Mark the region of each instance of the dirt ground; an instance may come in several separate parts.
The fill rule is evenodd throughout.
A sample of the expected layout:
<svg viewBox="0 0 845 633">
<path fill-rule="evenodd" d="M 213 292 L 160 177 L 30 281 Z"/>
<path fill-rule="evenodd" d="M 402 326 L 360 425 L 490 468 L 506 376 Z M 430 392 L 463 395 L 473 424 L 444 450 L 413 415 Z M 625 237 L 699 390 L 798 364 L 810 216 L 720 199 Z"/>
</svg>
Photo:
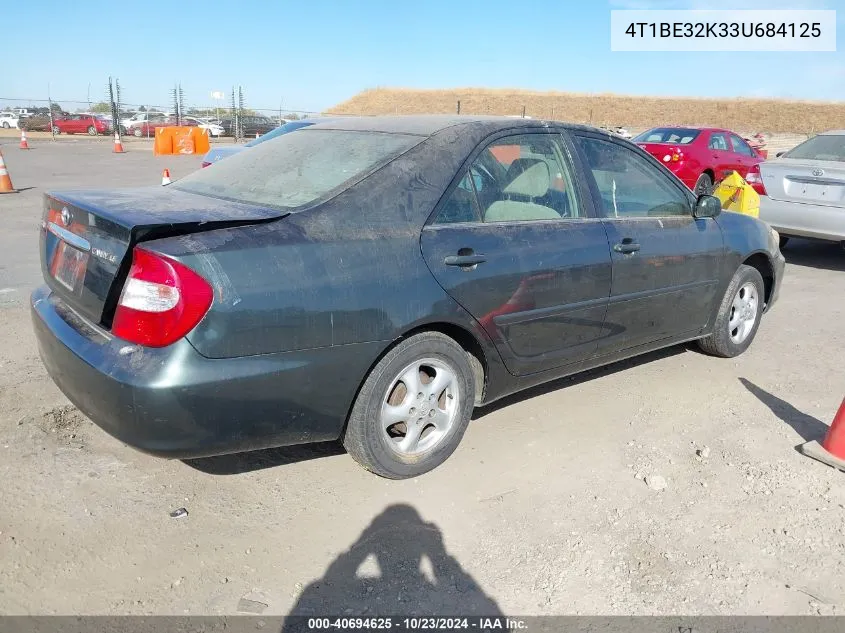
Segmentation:
<svg viewBox="0 0 845 633">
<path fill-rule="evenodd" d="M 845 475 L 800 455 L 795 446 L 823 436 L 844 394 L 841 353 L 845 345 L 845 255 L 838 247 L 795 241 L 785 250 L 788 264 L 780 301 L 766 317 L 749 353 L 731 361 L 707 357 L 691 347 L 678 347 L 545 386 L 477 413 L 460 448 L 440 469 L 414 480 L 392 482 L 365 473 L 333 443 L 186 462 L 161 460 L 138 453 L 106 435 L 66 402 L 41 367 L 31 330 L 27 295 L 40 283 L 36 235 L 42 195 L 48 188 L 157 185 L 164 166 L 177 178 L 200 166 L 198 157 L 155 158 L 147 149 L 113 155 L 108 144 L 79 140 L 32 142 L 33 150 L 23 153 L 11 139 L 1 147 L 19 194 L 0 196 L 0 599 L 2 614 L 307 614 L 502 613 L 512 615 L 577 614 L 845 614 Z M 185 507 L 188 516 L 170 518 L 171 511 Z"/>
</svg>

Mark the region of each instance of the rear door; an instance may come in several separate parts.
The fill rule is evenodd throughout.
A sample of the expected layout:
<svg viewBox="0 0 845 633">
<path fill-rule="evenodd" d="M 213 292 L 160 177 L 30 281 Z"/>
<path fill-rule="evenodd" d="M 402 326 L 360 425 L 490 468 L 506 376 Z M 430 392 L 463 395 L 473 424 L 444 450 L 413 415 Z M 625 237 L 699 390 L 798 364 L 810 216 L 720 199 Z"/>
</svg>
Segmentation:
<svg viewBox="0 0 845 633">
<path fill-rule="evenodd" d="M 612 253 L 612 289 L 599 353 L 610 353 L 666 339 L 695 335 L 706 326 L 716 298 L 723 247 L 721 230 L 714 219 L 695 219 L 692 215 L 694 199 L 691 193 L 650 159 L 628 144 L 585 132 L 574 135 L 580 155 L 588 168 L 595 198 L 601 201 L 601 210 Z"/>
<path fill-rule="evenodd" d="M 709 138 L 707 146 L 712 162 L 715 178 L 715 182 L 719 182 L 727 176 L 734 170 L 738 171 L 742 168 L 734 152 L 727 132 L 719 131 L 714 131 L 709 133 Z"/>
<path fill-rule="evenodd" d="M 571 153 L 559 134 L 544 130 L 500 133 L 479 147 L 447 191 L 421 236 L 423 258 L 442 287 L 482 325 L 497 347 L 508 370 L 519 376 L 558 367 L 594 356 L 602 333 L 611 279 L 611 262 L 605 228 L 592 211 L 589 194 L 575 171 Z"/>
</svg>

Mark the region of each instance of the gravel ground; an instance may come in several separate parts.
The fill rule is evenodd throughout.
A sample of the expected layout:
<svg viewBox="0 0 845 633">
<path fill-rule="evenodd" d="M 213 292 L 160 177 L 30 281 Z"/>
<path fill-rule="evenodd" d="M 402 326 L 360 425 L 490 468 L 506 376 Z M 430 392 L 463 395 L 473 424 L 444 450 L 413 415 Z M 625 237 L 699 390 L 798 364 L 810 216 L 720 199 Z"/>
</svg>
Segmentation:
<svg viewBox="0 0 845 633">
<path fill-rule="evenodd" d="M 333 444 L 187 462 L 165 461 L 138 453 L 106 435 L 70 405 L 48 379 L 37 356 L 28 315 L 28 292 L 40 283 L 36 231 L 44 188 L 157 184 L 164 166 L 177 178 L 198 167 L 198 157 L 155 158 L 149 150 L 113 155 L 107 145 L 82 139 L 56 143 L 32 141 L 33 151 L 21 152 L 10 139 L 2 148 L 15 185 L 25 192 L 0 197 L 0 478 L 0 614 L 175 614 L 294 613 L 371 614 L 500 612 L 510 614 L 844 614 L 845 600 L 845 475 L 800 455 L 795 446 L 823 436 L 844 392 L 840 364 L 845 303 L 845 255 L 837 247 L 795 241 L 784 251 L 789 262 L 780 301 L 765 318 L 753 347 L 737 360 L 705 357 L 692 347 L 677 347 L 552 384 L 478 412 L 460 448 L 444 466 L 418 479 L 394 482 L 368 475 Z M 170 518 L 181 507 L 188 516 Z"/>
</svg>

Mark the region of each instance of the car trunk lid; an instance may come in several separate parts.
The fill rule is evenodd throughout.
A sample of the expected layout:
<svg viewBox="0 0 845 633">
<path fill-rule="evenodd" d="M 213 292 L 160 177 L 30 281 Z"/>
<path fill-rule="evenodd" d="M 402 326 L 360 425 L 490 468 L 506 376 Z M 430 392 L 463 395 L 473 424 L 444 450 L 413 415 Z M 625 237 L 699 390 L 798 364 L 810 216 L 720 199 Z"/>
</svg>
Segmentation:
<svg viewBox="0 0 845 633">
<path fill-rule="evenodd" d="M 232 202 L 180 191 L 170 187 L 161 187 L 112 191 L 81 191 L 49 193 L 45 195 L 40 246 L 42 272 L 47 285 L 73 308 L 85 316 L 108 327 L 123 282 L 131 262 L 131 251 L 135 244 L 154 238 L 202 231 L 229 226 L 259 223 L 284 217 L 287 213 L 280 210 Z"/>
<path fill-rule="evenodd" d="M 774 200 L 825 206 L 845 207 L 845 164 L 831 161 L 788 159 L 790 158 L 781 158 L 761 163 L 760 167 L 763 181 L 768 197 Z"/>
</svg>

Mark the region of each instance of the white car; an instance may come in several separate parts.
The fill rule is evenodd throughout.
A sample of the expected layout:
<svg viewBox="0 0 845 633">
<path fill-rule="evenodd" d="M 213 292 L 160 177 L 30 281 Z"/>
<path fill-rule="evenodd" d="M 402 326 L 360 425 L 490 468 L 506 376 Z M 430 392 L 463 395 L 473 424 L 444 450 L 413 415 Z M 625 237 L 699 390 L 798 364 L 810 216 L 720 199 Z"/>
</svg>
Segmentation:
<svg viewBox="0 0 845 633">
<path fill-rule="evenodd" d="M 0 127 L 5 129 L 14 128 L 18 128 L 19 117 L 17 113 L 11 112 L 2 112 L 0 115 Z"/>
<path fill-rule="evenodd" d="M 225 134 L 225 129 L 220 124 L 208 121 L 208 120 L 190 116 L 186 116 L 182 119 L 196 122 L 198 127 L 205 130 L 208 130 L 209 134 L 214 137 L 218 137 Z"/>
</svg>

